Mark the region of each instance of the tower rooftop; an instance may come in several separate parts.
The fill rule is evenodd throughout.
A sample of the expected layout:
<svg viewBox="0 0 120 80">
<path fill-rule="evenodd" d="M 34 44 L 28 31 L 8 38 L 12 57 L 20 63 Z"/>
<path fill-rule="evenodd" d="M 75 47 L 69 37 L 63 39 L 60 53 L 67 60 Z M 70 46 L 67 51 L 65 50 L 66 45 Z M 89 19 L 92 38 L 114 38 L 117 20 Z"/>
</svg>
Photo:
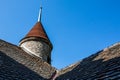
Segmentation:
<svg viewBox="0 0 120 80">
<path fill-rule="evenodd" d="M 49 39 L 46 32 L 45 31 L 43 26 L 41 22 L 37 22 L 33 27 L 24 38 L 20 40 L 20 45 L 24 42 L 31 40 L 38 40 L 46 42 L 49 46 L 50 44 L 51 50 L 53 47 L 50 40 Z"/>
<path fill-rule="evenodd" d="M 33 27 L 28 33 L 25 37 L 25 38 L 30 37 L 37 37 L 42 38 L 48 40 L 49 40 L 49 39 L 41 23 L 42 22 L 37 22 Z"/>
</svg>

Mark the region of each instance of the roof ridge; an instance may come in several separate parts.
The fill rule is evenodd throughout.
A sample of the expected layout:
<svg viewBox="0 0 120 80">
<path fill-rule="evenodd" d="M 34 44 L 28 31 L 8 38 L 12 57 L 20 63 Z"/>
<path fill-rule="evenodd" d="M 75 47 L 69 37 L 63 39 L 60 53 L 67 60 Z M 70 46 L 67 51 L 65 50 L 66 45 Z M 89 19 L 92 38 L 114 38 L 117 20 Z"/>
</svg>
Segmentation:
<svg viewBox="0 0 120 80">
<path fill-rule="evenodd" d="M 117 42 L 103 49 L 104 52 L 106 50 L 112 48 L 115 46 L 120 45 L 120 42 Z"/>
<path fill-rule="evenodd" d="M 85 60 L 92 59 L 97 56 L 100 56 L 98 55 L 105 51 L 114 47 L 118 45 L 120 45 L 120 42 L 116 42 L 118 43 L 112 44 L 112 45 L 101 50 L 87 57 L 82 59 L 82 60 L 79 61 L 69 65 L 64 68 L 60 69 L 58 73 L 60 76 L 62 71 L 62 75 L 63 74 L 67 72 L 70 71 L 78 65 L 82 63 L 81 62 Z"/>
<path fill-rule="evenodd" d="M 49 64 L 38 57 L 33 55 L 30 55 L 23 50 L 18 46 L 10 43 L 3 40 L 0 40 L 0 51 L 4 53 L 6 55 L 18 62 L 23 65 L 35 72 L 45 78 L 46 76 L 46 78 L 50 78 L 52 75 L 57 69 Z"/>
</svg>

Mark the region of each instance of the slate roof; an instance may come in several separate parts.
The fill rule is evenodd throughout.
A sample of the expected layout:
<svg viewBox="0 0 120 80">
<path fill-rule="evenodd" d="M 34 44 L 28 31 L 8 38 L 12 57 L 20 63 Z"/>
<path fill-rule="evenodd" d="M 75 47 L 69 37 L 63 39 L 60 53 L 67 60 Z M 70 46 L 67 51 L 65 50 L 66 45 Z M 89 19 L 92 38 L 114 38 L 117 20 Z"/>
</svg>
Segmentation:
<svg viewBox="0 0 120 80">
<path fill-rule="evenodd" d="M 52 67 L 47 63 L 42 60 L 38 57 L 31 55 L 30 55 L 25 52 L 19 47 L 15 45 L 9 43 L 2 40 L 0 40 L 0 80 L 46 80 L 51 78 L 56 71 L 57 70 L 53 67 Z"/>
<path fill-rule="evenodd" d="M 35 56 L 27 54 L 19 47 L 15 45 L 9 43 L 2 40 L 0 40 L 0 80 L 120 80 L 120 43 L 117 43 L 96 53 L 80 61 L 65 68 L 59 71 L 47 63 L 43 61 L 39 58 Z"/>
<path fill-rule="evenodd" d="M 86 58 L 81 61 L 76 63 L 77 64 L 72 64 L 72 65 L 63 69 L 58 72 L 56 80 L 120 80 L 120 43 L 116 43 L 118 44 L 115 44 L 112 46 L 98 52 L 94 54 L 89 57 Z"/>
</svg>

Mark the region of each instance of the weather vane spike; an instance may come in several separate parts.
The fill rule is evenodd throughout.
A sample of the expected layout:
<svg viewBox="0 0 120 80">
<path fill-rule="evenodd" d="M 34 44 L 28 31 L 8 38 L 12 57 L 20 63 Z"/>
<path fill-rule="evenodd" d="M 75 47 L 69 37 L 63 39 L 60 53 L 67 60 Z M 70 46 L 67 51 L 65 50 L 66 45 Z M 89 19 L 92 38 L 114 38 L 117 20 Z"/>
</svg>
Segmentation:
<svg viewBox="0 0 120 80">
<path fill-rule="evenodd" d="M 41 6 L 39 11 L 38 22 L 41 22 L 42 12 L 42 6 Z"/>
</svg>

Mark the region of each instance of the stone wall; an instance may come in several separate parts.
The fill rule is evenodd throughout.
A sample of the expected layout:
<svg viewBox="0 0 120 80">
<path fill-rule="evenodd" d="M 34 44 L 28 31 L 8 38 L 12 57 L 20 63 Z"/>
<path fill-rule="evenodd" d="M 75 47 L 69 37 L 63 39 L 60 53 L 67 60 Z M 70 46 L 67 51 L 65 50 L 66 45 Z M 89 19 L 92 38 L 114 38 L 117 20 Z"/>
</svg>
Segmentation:
<svg viewBox="0 0 120 80">
<path fill-rule="evenodd" d="M 34 55 L 39 57 L 43 60 L 47 62 L 48 61 L 48 57 L 51 58 L 51 50 L 49 46 L 49 44 L 48 46 L 45 42 L 41 41 L 35 41 L 31 40 L 29 41 L 23 42 L 20 46 L 23 50 L 31 55 Z"/>
</svg>

